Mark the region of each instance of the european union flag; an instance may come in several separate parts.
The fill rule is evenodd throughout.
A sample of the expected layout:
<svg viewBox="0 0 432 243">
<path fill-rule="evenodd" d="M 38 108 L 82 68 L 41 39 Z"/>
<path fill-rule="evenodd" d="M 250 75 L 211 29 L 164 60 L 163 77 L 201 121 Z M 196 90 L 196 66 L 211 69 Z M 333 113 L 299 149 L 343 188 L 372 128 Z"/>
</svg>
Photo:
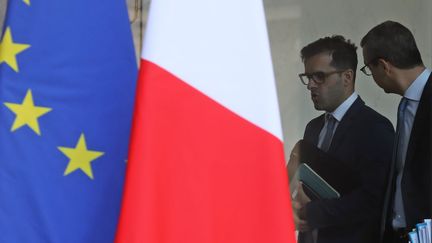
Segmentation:
<svg viewBox="0 0 432 243">
<path fill-rule="evenodd" d="M 0 243 L 46 243 L 50 242 L 69 243 L 105 243 L 113 241 L 119 212 L 127 153 L 137 68 L 125 1 L 75 0 L 9 0 L 7 15 L 0 42 Z"/>
</svg>

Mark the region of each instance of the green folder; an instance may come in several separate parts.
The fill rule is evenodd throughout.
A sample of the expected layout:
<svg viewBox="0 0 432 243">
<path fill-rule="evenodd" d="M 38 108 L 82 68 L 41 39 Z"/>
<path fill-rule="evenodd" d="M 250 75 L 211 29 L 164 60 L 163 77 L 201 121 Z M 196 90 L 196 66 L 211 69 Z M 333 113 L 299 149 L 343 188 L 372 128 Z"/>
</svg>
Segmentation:
<svg viewBox="0 0 432 243">
<path fill-rule="evenodd" d="M 296 190 L 298 182 L 302 182 L 304 191 L 309 195 L 312 195 L 313 199 L 331 199 L 340 197 L 340 193 L 337 191 L 312 169 L 306 164 L 303 163 L 299 165 L 297 170 L 291 183 L 291 192 L 293 192 L 293 198 L 297 194 Z"/>
</svg>

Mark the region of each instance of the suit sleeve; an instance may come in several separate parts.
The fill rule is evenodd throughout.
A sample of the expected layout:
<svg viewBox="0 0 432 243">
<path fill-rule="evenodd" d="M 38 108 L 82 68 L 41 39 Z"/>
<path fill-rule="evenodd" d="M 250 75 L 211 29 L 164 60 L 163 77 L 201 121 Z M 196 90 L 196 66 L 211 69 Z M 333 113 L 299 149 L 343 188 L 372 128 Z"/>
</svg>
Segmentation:
<svg viewBox="0 0 432 243">
<path fill-rule="evenodd" d="M 338 190 L 344 192 L 340 198 L 336 199 L 328 199 L 312 201 L 306 205 L 306 219 L 312 228 L 320 228 L 351 223 L 358 221 L 366 220 L 373 215 L 377 215 L 381 210 L 384 191 L 389 167 L 391 161 L 394 133 L 393 128 L 388 122 L 381 122 L 369 129 L 369 134 L 364 134 L 366 142 L 359 144 L 358 150 L 363 152 L 356 152 L 355 160 L 343 163 L 340 161 L 304 141 L 301 144 L 301 159 L 309 165 L 316 171 L 326 180 Z M 355 164 L 358 163 L 356 169 L 340 166 L 344 164 Z"/>
</svg>

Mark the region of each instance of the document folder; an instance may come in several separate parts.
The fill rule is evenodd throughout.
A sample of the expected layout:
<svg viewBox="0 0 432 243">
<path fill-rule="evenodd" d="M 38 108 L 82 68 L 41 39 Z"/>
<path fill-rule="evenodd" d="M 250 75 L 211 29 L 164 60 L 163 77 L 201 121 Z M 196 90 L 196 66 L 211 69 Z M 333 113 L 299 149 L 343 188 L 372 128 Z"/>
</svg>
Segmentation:
<svg viewBox="0 0 432 243">
<path fill-rule="evenodd" d="M 304 192 L 313 198 L 310 199 L 328 199 L 339 198 L 340 194 L 317 173 L 306 164 L 302 163 L 299 166 L 295 174 L 290 186 L 294 198 L 295 196 L 298 182 L 302 182 Z"/>
</svg>

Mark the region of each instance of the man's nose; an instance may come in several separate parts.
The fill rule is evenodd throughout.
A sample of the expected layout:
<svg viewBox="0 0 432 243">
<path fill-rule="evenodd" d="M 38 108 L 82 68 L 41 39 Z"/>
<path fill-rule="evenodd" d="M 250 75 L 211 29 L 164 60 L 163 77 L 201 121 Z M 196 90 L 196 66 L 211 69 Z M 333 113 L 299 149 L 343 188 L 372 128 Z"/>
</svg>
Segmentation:
<svg viewBox="0 0 432 243">
<path fill-rule="evenodd" d="M 310 90 L 313 88 L 316 88 L 317 86 L 317 85 L 313 79 L 310 79 L 307 85 L 307 89 Z"/>
</svg>

